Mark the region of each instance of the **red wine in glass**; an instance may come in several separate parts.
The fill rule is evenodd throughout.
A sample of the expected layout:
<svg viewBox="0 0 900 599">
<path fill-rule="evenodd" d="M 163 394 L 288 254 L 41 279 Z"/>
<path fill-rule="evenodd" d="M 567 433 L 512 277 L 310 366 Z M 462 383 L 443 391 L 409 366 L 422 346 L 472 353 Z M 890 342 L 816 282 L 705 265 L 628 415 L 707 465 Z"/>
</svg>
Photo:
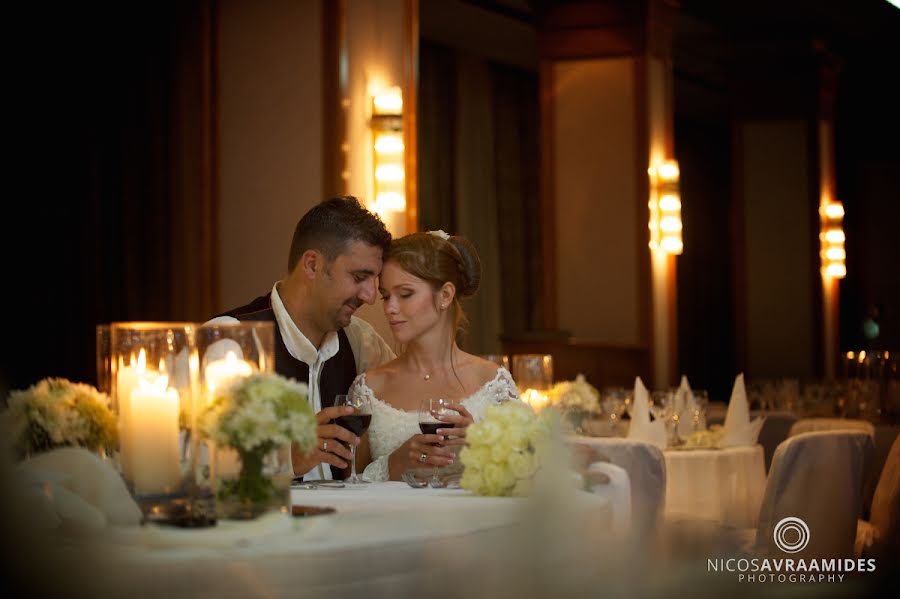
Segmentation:
<svg viewBox="0 0 900 599">
<path fill-rule="evenodd" d="M 419 427 L 423 434 L 438 434 L 437 430 L 446 426 L 446 424 L 441 422 L 420 422 Z"/>
<path fill-rule="evenodd" d="M 371 407 L 368 397 L 360 394 L 351 394 L 347 395 L 336 395 L 334 406 L 349 406 L 354 408 L 354 413 L 337 417 L 335 422 L 358 437 L 362 436 L 368 429 L 372 418 Z M 369 482 L 356 475 L 356 445 L 351 445 L 351 474 L 344 483 L 355 485 Z"/>
<path fill-rule="evenodd" d="M 340 416 L 334 420 L 339 425 L 353 433 L 357 436 L 362 436 L 368 429 L 372 418 L 371 414 L 354 414 L 352 415 Z"/>
</svg>

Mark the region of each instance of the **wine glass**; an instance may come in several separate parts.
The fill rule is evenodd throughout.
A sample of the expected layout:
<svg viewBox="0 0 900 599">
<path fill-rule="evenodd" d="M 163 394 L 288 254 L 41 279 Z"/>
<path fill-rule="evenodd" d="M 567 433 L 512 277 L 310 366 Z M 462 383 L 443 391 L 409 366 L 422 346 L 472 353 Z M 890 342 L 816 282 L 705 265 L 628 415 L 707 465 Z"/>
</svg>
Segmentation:
<svg viewBox="0 0 900 599">
<path fill-rule="evenodd" d="M 456 412 L 447 407 L 450 402 L 442 398 L 428 399 L 421 400 L 419 407 L 418 416 L 419 425 L 420 429 L 423 434 L 437 434 L 438 428 L 452 428 L 452 425 L 440 421 L 438 417 L 456 414 Z M 437 475 L 437 468 L 432 468 L 432 475 L 429 483 L 433 488 L 444 487 L 443 483 Z"/>
<path fill-rule="evenodd" d="M 601 397 L 601 407 L 603 412 L 610 421 L 610 429 L 614 436 L 617 432 L 617 426 L 626 409 L 626 390 L 623 388 L 609 388 L 604 391 Z"/>
<path fill-rule="evenodd" d="M 335 419 L 335 423 L 360 437 L 367 431 L 372 418 L 371 407 L 368 397 L 361 394 L 343 394 L 335 396 L 334 406 L 349 406 L 355 409 L 353 414 L 340 416 Z M 348 484 L 361 484 L 369 482 L 358 476 L 356 470 L 356 445 L 351 445 L 351 476 L 344 482 Z"/>
<path fill-rule="evenodd" d="M 661 420 L 665 423 L 665 427 L 671 444 L 672 440 L 672 424 L 675 424 L 677 429 L 677 422 L 672 421 L 675 414 L 676 394 L 672 389 L 668 391 L 653 391 L 650 395 L 650 403 L 649 410 L 655 420 Z M 677 430 L 675 433 L 676 438 L 673 444 L 677 444 Z"/>
<path fill-rule="evenodd" d="M 694 432 L 706 430 L 706 414 L 709 401 L 707 391 L 703 390 L 693 390 L 693 406 L 692 423 Z"/>
</svg>

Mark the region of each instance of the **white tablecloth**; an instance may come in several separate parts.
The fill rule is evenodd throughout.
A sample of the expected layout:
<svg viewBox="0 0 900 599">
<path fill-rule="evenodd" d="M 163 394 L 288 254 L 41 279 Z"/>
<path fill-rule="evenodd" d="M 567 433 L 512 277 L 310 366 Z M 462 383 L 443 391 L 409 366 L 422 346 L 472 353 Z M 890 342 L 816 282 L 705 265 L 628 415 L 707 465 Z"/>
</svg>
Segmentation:
<svg viewBox="0 0 900 599">
<path fill-rule="evenodd" d="M 712 520 L 726 526 L 740 528 L 756 528 L 766 482 L 764 451 L 761 445 L 720 449 L 668 450 L 664 452 L 667 474 L 665 513 L 668 520 L 682 518 Z"/>
<path fill-rule="evenodd" d="M 110 528 L 92 535 L 65 534 L 34 539 L 39 548 L 29 561 L 36 578 L 44 571 L 54 572 L 55 578 L 41 580 L 51 593 L 61 589 L 52 585 L 75 577 L 84 596 L 172 597 L 183 596 L 247 597 L 314 596 L 342 597 L 411 596 L 440 585 L 449 596 L 476 595 L 480 588 L 509 589 L 511 585 L 548 584 L 547 590 L 571 578 L 566 568 L 588 573 L 601 539 L 609 536 L 609 510 L 606 498 L 566 488 L 549 500 L 477 497 L 464 490 L 412 489 L 404 483 L 391 482 L 339 489 L 293 490 L 292 499 L 295 504 L 335 507 L 335 514 L 300 518 L 275 513 L 251 522 L 220 521 L 216 527 L 190 530 L 154 526 Z M 521 563 L 529 575 L 516 571 Z M 543 567 L 528 567 L 529 560 Z"/>
</svg>

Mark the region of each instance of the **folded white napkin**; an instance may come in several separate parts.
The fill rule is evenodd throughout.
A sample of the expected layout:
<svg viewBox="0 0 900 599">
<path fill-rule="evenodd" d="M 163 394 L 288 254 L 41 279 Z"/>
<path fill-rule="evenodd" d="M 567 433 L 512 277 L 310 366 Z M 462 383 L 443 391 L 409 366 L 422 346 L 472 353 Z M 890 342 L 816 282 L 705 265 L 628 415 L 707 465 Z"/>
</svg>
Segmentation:
<svg viewBox="0 0 900 599">
<path fill-rule="evenodd" d="M 750 422 L 749 409 L 743 375 L 741 372 L 736 378 L 726 414 L 723 436 L 720 443 L 720 447 L 750 446 L 755 445 L 764 421 L 764 417 L 759 417 Z"/>
<path fill-rule="evenodd" d="M 94 530 L 110 525 L 138 525 L 142 517 L 141 511 L 132 498 L 118 472 L 99 458 L 96 454 L 80 448 L 64 448 L 38 454 L 18 464 L 19 480 L 24 487 L 21 491 L 36 496 L 35 510 L 56 515 L 47 523 L 49 528 L 65 526 L 77 529 Z"/>
<path fill-rule="evenodd" d="M 649 394 L 640 377 L 636 377 L 633 398 L 633 405 L 631 413 L 631 422 L 628 433 L 628 438 L 647 442 L 661 449 L 667 447 L 667 433 L 664 422 L 660 420 L 650 422 L 649 405 Z"/>
<path fill-rule="evenodd" d="M 685 438 L 694 432 L 694 425 L 693 420 L 696 409 L 696 404 L 694 400 L 693 394 L 686 375 L 682 375 L 680 385 L 676 395 L 676 412 L 679 417 L 677 428 L 680 437 Z"/>
</svg>

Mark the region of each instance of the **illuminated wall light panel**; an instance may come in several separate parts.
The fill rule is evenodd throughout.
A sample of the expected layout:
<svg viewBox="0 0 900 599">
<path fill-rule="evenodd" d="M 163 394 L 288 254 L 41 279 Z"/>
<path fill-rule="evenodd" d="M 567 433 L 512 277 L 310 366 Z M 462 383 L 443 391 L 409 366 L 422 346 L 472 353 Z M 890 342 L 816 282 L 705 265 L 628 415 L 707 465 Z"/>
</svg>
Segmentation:
<svg viewBox="0 0 900 599">
<path fill-rule="evenodd" d="M 650 238 L 649 247 L 653 250 L 677 255 L 683 252 L 681 209 L 681 201 L 679 187 L 680 172 L 677 162 L 673 160 L 669 160 L 650 167 L 648 171 L 650 178 L 650 198 L 648 202 L 649 214 L 648 226 L 650 231 Z"/>
</svg>

